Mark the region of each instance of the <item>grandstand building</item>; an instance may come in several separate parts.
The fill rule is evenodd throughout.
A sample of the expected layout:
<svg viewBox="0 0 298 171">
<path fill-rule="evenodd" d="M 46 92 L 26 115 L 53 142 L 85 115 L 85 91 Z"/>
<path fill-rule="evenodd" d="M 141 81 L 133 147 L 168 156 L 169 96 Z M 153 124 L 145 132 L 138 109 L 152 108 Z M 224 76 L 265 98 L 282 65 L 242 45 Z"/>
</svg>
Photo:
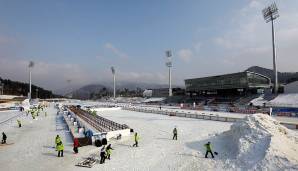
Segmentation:
<svg viewBox="0 0 298 171">
<path fill-rule="evenodd" d="M 208 96 L 209 95 L 228 95 L 226 96 L 237 95 L 235 96 L 244 95 L 262 93 L 267 89 L 270 89 L 271 85 L 271 79 L 263 75 L 252 72 L 247 71 L 243 72 L 221 75 L 208 77 L 188 79 L 185 80 L 186 94 L 191 96 L 204 95 Z"/>
</svg>

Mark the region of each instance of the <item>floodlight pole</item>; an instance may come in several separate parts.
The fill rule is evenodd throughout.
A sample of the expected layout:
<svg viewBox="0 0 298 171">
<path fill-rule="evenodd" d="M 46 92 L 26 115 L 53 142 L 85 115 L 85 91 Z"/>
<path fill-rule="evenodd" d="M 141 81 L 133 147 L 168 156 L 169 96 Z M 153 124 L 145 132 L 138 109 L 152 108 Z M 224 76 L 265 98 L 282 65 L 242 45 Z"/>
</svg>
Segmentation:
<svg viewBox="0 0 298 171">
<path fill-rule="evenodd" d="M 113 94 L 114 100 L 116 97 L 116 81 L 115 72 L 115 68 L 113 67 L 111 67 L 111 69 L 113 76 Z"/>
<path fill-rule="evenodd" d="M 30 103 L 31 101 L 32 95 L 31 97 L 32 93 L 31 95 L 32 91 L 31 86 L 31 69 L 34 65 L 34 62 L 32 61 L 30 61 L 29 64 L 28 68 L 29 66 L 29 89 L 28 98 Z"/>
<path fill-rule="evenodd" d="M 274 87 L 274 93 L 277 94 L 278 92 L 278 76 L 276 64 L 276 55 L 275 40 L 275 35 L 274 24 L 274 20 L 271 15 L 272 32 L 272 39 L 273 55 L 273 66 L 275 78 Z"/>
<path fill-rule="evenodd" d="M 171 74 L 172 76 L 171 71 L 171 67 L 169 67 L 169 96 L 172 96 L 172 85 Z"/>
<path fill-rule="evenodd" d="M 271 21 L 272 31 L 272 37 L 273 55 L 273 67 L 275 79 L 274 84 L 274 93 L 277 94 L 278 92 L 278 76 L 276 62 L 277 57 L 276 56 L 275 39 L 274 21 L 275 19 L 279 17 L 278 10 L 275 3 L 272 4 L 264 9 L 263 10 L 263 14 L 264 18 L 267 23 L 270 21 Z"/>
<path fill-rule="evenodd" d="M 113 73 L 113 96 L 115 100 L 116 96 L 116 83 L 115 85 L 116 80 L 115 73 Z"/>
<path fill-rule="evenodd" d="M 31 91 L 32 93 L 31 85 L 31 68 L 29 65 L 29 92 L 28 97 L 30 103 L 31 100 Z"/>
<path fill-rule="evenodd" d="M 169 50 L 167 51 L 166 52 L 167 62 L 166 64 L 169 70 L 168 73 L 169 71 L 169 97 L 173 96 L 172 95 L 172 85 L 171 74 L 172 76 L 171 72 L 172 64 L 171 58 L 172 56 L 172 52 Z"/>
</svg>

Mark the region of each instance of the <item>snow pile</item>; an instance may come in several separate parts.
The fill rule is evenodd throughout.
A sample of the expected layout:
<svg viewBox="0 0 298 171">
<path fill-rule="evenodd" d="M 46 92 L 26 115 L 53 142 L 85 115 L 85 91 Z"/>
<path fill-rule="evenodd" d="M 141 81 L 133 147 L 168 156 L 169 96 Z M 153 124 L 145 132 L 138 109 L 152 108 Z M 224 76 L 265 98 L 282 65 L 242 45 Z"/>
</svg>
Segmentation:
<svg viewBox="0 0 298 171">
<path fill-rule="evenodd" d="M 0 99 L 13 99 L 17 97 L 24 97 L 22 96 L 8 95 L 0 95 Z"/>
<path fill-rule="evenodd" d="M 165 100 L 165 98 L 151 98 L 147 99 L 143 101 L 144 103 L 155 102 L 161 102 Z"/>
<path fill-rule="evenodd" d="M 269 105 L 275 106 L 288 107 L 298 107 L 298 94 L 282 94 L 280 95 L 279 95 L 274 99 L 269 102 Z"/>
<path fill-rule="evenodd" d="M 29 99 L 25 99 L 22 103 L 22 108 L 23 106 L 25 110 L 29 110 L 30 108 L 30 104 Z"/>
<path fill-rule="evenodd" d="M 255 106 L 262 106 L 265 104 L 263 103 L 268 103 L 268 101 L 264 99 L 264 95 L 262 95 L 250 101 L 250 103 L 251 103 Z"/>
<path fill-rule="evenodd" d="M 90 110 L 95 110 L 97 112 L 109 111 L 116 110 L 120 110 L 123 108 L 119 107 L 114 107 L 110 108 L 93 108 Z"/>
<path fill-rule="evenodd" d="M 232 163 L 232 167 L 239 167 L 245 170 L 292 170 L 298 169 L 298 138 L 297 133 L 279 124 L 279 122 L 272 118 L 267 115 L 261 114 L 253 114 L 255 115 L 250 115 L 244 118 L 244 120 L 237 122 L 232 125 L 230 130 L 222 134 L 223 138 L 221 142 L 224 142 L 225 146 L 224 145 L 223 150 L 228 150 L 225 152 L 223 152 L 223 156 L 228 156 L 229 159 L 226 160 L 226 164 L 231 165 Z"/>
<path fill-rule="evenodd" d="M 4 107 L 4 109 L 12 107 L 15 107 L 15 104 L 13 103 L 0 103 L 0 109 L 3 109 Z"/>
<path fill-rule="evenodd" d="M 131 103 L 140 102 L 145 98 L 139 97 L 116 97 L 116 99 L 111 98 L 110 100 L 109 98 L 110 101 L 115 102 L 120 102 Z"/>
</svg>

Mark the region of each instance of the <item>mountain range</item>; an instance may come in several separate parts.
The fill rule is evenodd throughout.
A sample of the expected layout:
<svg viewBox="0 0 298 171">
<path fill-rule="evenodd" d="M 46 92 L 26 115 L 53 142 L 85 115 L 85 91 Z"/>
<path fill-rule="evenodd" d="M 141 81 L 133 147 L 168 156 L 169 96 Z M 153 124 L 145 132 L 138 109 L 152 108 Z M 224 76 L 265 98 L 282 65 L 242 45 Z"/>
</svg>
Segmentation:
<svg viewBox="0 0 298 171">
<path fill-rule="evenodd" d="M 68 97 L 70 97 L 82 99 L 87 99 L 91 97 L 95 94 L 97 93 L 108 95 L 112 95 L 112 89 L 113 83 L 105 82 L 98 84 L 92 84 L 84 86 L 75 90 L 70 93 L 67 94 Z M 118 82 L 115 88 L 119 91 L 124 89 L 131 90 L 142 89 L 140 90 L 150 89 L 167 88 L 168 86 L 167 84 L 147 83 L 122 82 Z M 278 72 L 278 76 L 279 82 L 283 84 L 287 84 L 298 80 L 298 72 Z M 272 80 L 273 83 L 274 79 L 274 73 L 272 69 L 269 69 L 257 66 L 252 66 L 245 70 L 245 71 L 249 71 L 258 73 L 264 75 L 268 77 Z M 172 86 L 175 87 L 182 87 L 180 86 Z"/>
<path fill-rule="evenodd" d="M 113 83 L 103 82 L 104 83 L 96 84 L 90 84 L 77 89 L 69 93 L 64 94 L 65 96 L 73 98 L 84 99 L 88 99 L 94 95 L 96 94 L 107 95 L 112 95 L 113 89 Z M 121 91 L 142 91 L 146 89 L 153 89 L 162 88 L 166 88 L 169 86 L 165 84 L 147 83 L 141 83 L 123 82 L 119 82 L 116 84 L 116 88 L 118 92 Z M 179 87 L 177 86 L 172 86 L 175 87 Z"/>
<path fill-rule="evenodd" d="M 10 95 L 22 96 L 27 97 L 29 91 L 29 87 L 28 83 L 19 82 L 17 81 L 13 81 L 8 79 L 4 79 L 0 77 L 0 86 L 2 83 L 3 87 L 3 94 Z M 52 91 L 48 90 L 42 88 L 32 84 L 31 89 L 32 87 L 32 95 L 31 93 L 32 98 L 36 98 L 38 95 L 38 98 L 47 98 L 58 97 L 62 97 L 59 95 L 53 94 Z"/>
</svg>

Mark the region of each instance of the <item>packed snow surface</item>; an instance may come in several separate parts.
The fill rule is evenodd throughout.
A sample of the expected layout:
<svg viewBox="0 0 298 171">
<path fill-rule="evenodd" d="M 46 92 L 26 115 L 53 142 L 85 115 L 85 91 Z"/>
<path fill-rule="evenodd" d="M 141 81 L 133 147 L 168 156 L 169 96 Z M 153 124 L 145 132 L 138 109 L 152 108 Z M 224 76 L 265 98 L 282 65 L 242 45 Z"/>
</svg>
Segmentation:
<svg viewBox="0 0 298 171">
<path fill-rule="evenodd" d="M 18 97 L 24 97 L 22 96 L 8 95 L 0 95 L 0 99 L 12 99 Z"/>
<path fill-rule="evenodd" d="M 124 137 L 120 140 L 109 141 L 114 149 L 112 152 L 111 159 L 104 164 L 96 164 L 91 169 L 74 166 L 80 161 L 89 156 L 95 156 L 98 160 L 100 148 L 93 146 L 87 146 L 79 148 L 79 154 L 73 154 L 72 145 L 72 141 L 62 116 L 56 114 L 57 112 L 52 105 L 44 111 L 34 120 L 29 116 L 24 113 L 18 112 L 3 112 L 2 120 L 20 113 L 21 115 L 9 122 L 0 125 L 0 131 L 6 132 L 8 137 L 8 142 L 13 144 L 0 147 L 0 162 L 1 170 L 22 170 L 26 171 L 45 170 L 65 171 L 76 170 L 126 170 L 153 170 L 161 171 L 168 170 L 190 171 L 195 170 L 297 170 L 298 161 L 297 156 L 297 133 L 282 126 L 275 120 L 263 114 L 258 114 L 246 117 L 243 121 L 232 124 L 231 123 L 176 117 L 154 114 L 121 110 L 103 111 L 96 113 L 99 115 L 119 123 L 129 125 L 134 131 L 139 133 L 140 138 L 139 147 L 136 148 L 132 147 L 133 141 L 133 134 L 129 137 Z M 63 158 L 58 158 L 54 146 L 54 139 L 58 133 L 61 137 L 65 147 Z M 214 159 L 204 159 L 205 149 L 204 144 L 210 141 L 214 151 L 218 152 Z M 178 141 L 172 140 L 172 131 L 175 126 L 178 130 Z M 17 128 L 16 119 L 22 120 L 22 128 Z M 47 116 L 43 113 L 47 111 Z"/>
<path fill-rule="evenodd" d="M 142 102 L 146 103 L 151 102 L 160 102 L 165 100 L 165 98 L 148 98 L 150 99 L 146 99 Z"/>
<path fill-rule="evenodd" d="M 14 102 L 9 102 L 7 103 L 0 103 L 0 109 L 6 108 L 5 109 L 7 108 L 14 107 L 16 106 L 16 103 Z"/>
<path fill-rule="evenodd" d="M 93 108 L 90 110 L 95 110 L 97 112 L 109 111 L 114 110 L 121 110 L 121 107 L 112 107 L 110 108 Z"/>
<path fill-rule="evenodd" d="M 216 142 L 220 144 L 224 143 L 221 150 L 222 158 L 225 162 L 228 168 L 239 167 L 245 170 L 298 170 L 298 139 L 297 132 L 290 130 L 279 124 L 279 122 L 267 115 L 261 114 L 255 114 L 247 117 L 242 121 L 237 122 L 232 125 L 230 130 L 225 132 L 214 138 Z"/>
<path fill-rule="evenodd" d="M 28 171 L 51 170 L 59 171 L 82 170 L 103 170 L 107 171 L 114 170 L 120 171 L 135 170 L 199 170 L 201 167 L 210 170 L 217 166 L 222 169 L 223 167 L 219 159 L 203 159 L 205 149 L 203 145 L 209 137 L 227 130 L 230 128 L 230 123 L 184 118 L 165 116 L 157 114 L 152 114 L 120 110 L 108 111 L 98 113 L 107 118 L 120 123 L 128 125 L 140 134 L 140 138 L 139 147 L 133 149 L 132 144 L 134 143 L 132 135 L 129 137 L 124 137 L 120 140 L 111 142 L 113 149 L 111 159 L 104 164 L 96 164 L 91 169 L 74 166 L 80 161 L 90 156 L 95 156 L 98 160 L 100 148 L 93 146 L 87 146 L 79 148 L 79 154 L 73 154 L 72 145 L 72 141 L 60 114 L 58 117 L 52 103 L 51 107 L 46 109 L 48 115 L 44 116 L 44 112 L 34 120 L 29 116 L 24 113 L 19 117 L 8 123 L 0 125 L 0 131 L 5 131 L 8 137 L 7 142 L 15 144 L 0 147 L 0 162 L 1 170 L 17 170 Z M 57 134 L 61 136 L 65 149 L 63 158 L 58 158 L 54 146 L 54 141 Z M 178 130 L 178 141 L 172 140 L 172 130 L 176 126 Z M 22 128 L 18 128 L 16 119 L 22 120 Z"/>
<path fill-rule="evenodd" d="M 274 99 L 269 101 L 264 99 L 264 95 L 262 95 L 250 101 L 253 105 L 258 106 L 263 106 L 264 104 L 264 103 L 269 106 L 284 107 L 298 107 L 298 94 L 296 93 L 292 93 L 290 94 L 280 94 L 275 98 Z"/>
<path fill-rule="evenodd" d="M 268 101 L 264 99 L 264 95 L 262 95 L 250 101 L 250 103 L 251 103 L 255 106 L 262 106 L 265 104 L 263 103 L 268 103 Z"/>
</svg>

